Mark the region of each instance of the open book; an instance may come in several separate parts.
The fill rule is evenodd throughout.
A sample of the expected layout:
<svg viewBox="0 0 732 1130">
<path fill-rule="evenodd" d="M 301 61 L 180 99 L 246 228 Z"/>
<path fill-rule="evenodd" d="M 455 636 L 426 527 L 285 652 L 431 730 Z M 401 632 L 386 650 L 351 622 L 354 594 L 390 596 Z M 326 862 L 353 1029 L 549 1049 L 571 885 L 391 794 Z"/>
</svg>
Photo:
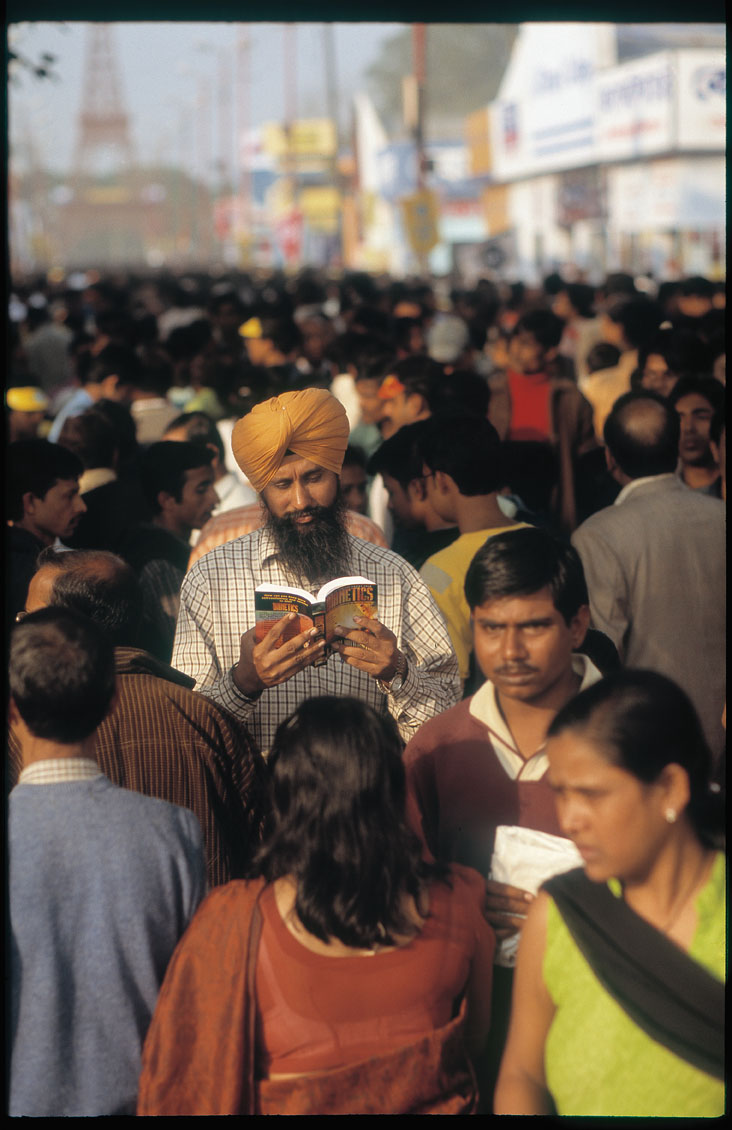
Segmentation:
<svg viewBox="0 0 732 1130">
<path fill-rule="evenodd" d="M 290 612 L 297 612 L 297 618 L 290 623 L 280 640 L 278 645 L 315 626 L 325 638 L 328 645 L 343 637 L 335 631 L 337 624 L 349 630 L 359 628 L 355 621 L 356 616 L 378 619 L 377 606 L 377 585 L 364 577 L 341 577 L 327 583 L 314 595 L 296 587 L 261 584 L 255 589 L 256 643 L 260 642 L 274 625 Z"/>
</svg>

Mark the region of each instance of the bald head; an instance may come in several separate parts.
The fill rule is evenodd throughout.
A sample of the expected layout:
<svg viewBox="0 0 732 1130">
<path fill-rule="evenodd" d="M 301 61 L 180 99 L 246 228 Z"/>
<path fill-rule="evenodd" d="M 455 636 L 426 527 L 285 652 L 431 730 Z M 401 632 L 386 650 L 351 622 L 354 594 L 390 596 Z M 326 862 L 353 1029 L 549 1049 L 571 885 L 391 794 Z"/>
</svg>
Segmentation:
<svg viewBox="0 0 732 1130">
<path fill-rule="evenodd" d="M 611 456 L 621 471 L 631 479 L 673 472 L 678 461 L 679 427 L 677 415 L 662 398 L 644 391 L 628 393 L 618 399 L 606 421 L 604 431 L 604 439 Z"/>
<path fill-rule="evenodd" d="M 49 605 L 67 608 L 85 615 L 105 631 L 116 646 L 135 646 L 138 626 L 142 617 L 142 599 L 137 577 L 128 564 L 113 554 L 100 550 L 48 551 L 43 552 L 39 558 L 39 569 L 30 582 L 27 605 L 28 612 Z"/>
</svg>

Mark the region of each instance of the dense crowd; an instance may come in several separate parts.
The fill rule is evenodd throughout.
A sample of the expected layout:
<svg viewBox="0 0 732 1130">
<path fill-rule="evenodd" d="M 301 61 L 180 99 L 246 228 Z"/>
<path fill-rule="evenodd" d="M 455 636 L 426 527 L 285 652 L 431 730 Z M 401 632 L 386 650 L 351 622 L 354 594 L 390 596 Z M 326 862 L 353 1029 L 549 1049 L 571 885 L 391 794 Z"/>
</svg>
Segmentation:
<svg viewBox="0 0 732 1130">
<path fill-rule="evenodd" d="M 661 283 L 614 273 L 599 288 L 553 274 L 538 288 L 485 280 L 450 292 L 437 282 L 303 272 L 298 275 L 97 275 L 18 281 L 11 294 L 6 466 L 9 664 L 10 1115 L 311 1113 L 468 1113 L 715 1116 L 724 1112 L 725 874 L 721 818 L 725 792 L 725 287 L 700 277 Z"/>
</svg>

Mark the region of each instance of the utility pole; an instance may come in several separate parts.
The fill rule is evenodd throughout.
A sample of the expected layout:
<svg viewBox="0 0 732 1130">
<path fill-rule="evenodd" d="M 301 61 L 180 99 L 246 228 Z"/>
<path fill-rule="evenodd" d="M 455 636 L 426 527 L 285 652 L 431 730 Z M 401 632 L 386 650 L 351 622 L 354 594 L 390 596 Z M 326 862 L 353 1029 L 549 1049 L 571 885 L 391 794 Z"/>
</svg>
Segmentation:
<svg viewBox="0 0 732 1130">
<path fill-rule="evenodd" d="M 416 182 L 417 192 L 421 192 L 425 186 L 424 121 L 424 104 L 426 65 L 426 28 L 424 23 L 415 23 L 412 27 L 412 38 L 413 70 L 416 87 L 416 112 L 414 132 L 416 165 L 417 165 Z M 419 271 L 422 276 L 427 275 L 427 255 L 421 250 L 418 254 Z"/>
<path fill-rule="evenodd" d="M 296 29 L 295 23 L 285 23 L 284 28 L 284 51 L 285 85 L 284 90 L 285 112 L 284 134 L 286 147 L 284 165 L 288 195 L 292 200 L 292 207 L 290 215 L 293 231 L 296 226 L 295 215 L 297 204 L 297 156 L 294 151 L 295 124 L 297 116 Z"/>
<path fill-rule="evenodd" d="M 426 28 L 424 23 L 415 23 L 412 28 L 413 68 L 416 84 L 416 119 L 414 131 L 417 167 L 417 190 L 424 188 L 425 157 L 424 152 L 424 107 L 426 60 Z"/>
<path fill-rule="evenodd" d="M 324 23 L 323 29 L 326 89 L 326 101 L 327 115 L 333 123 L 335 134 L 335 150 L 331 162 L 330 177 L 333 188 L 339 193 L 340 207 L 337 218 L 337 225 L 334 242 L 338 250 L 339 260 L 343 261 L 342 234 L 342 214 L 343 188 L 338 169 L 338 157 L 340 150 L 340 135 L 338 114 L 336 60 L 335 53 L 334 28 L 332 23 Z"/>
<path fill-rule="evenodd" d="M 234 167 L 242 170 L 238 179 L 239 196 L 241 200 L 243 221 L 249 243 L 250 253 L 242 256 L 246 264 L 251 254 L 253 227 L 253 185 L 249 149 L 249 136 L 250 41 L 243 27 L 237 38 L 236 55 L 237 122 L 235 133 L 235 144 Z"/>
</svg>

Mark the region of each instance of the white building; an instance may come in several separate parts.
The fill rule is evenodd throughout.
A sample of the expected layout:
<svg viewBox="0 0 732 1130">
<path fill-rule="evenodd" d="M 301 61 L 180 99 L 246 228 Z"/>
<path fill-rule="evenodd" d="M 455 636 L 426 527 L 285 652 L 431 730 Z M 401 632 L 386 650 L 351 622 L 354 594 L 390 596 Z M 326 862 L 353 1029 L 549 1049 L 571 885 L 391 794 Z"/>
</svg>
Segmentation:
<svg viewBox="0 0 732 1130">
<path fill-rule="evenodd" d="M 725 276 L 725 210 L 726 61 L 722 48 L 672 48 L 617 64 L 614 25 L 570 24 L 523 24 L 496 101 L 489 108 L 491 168 L 486 197 L 487 237 L 511 237 L 512 259 L 503 272 L 535 282 L 550 270 L 578 268 L 595 282 L 611 270 L 650 271 L 661 279 L 701 273 L 713 278 Z"/>
</svg>

